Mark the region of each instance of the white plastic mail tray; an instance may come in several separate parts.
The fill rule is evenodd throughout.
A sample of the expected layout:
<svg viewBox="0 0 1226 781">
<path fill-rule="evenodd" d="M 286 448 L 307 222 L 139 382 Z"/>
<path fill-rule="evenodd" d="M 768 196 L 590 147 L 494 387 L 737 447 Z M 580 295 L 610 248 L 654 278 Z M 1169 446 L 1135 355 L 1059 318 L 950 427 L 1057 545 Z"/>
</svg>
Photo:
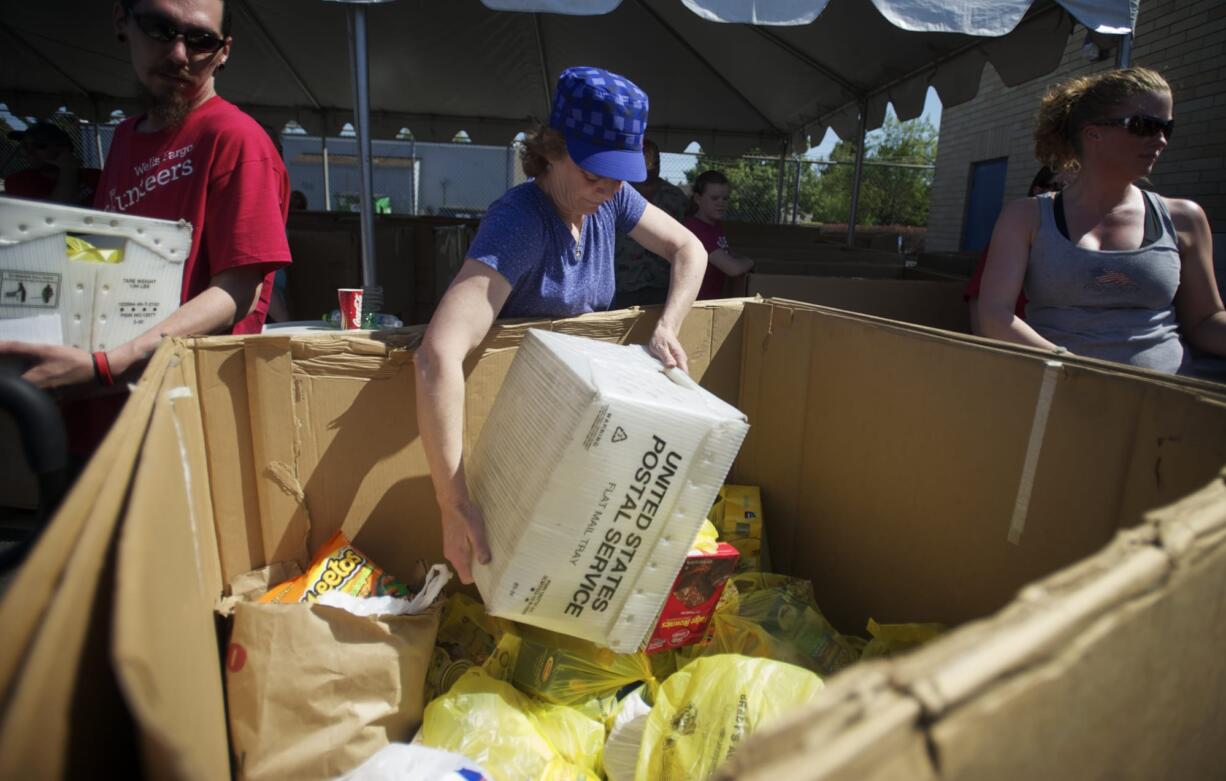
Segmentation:
<svg viewBox="0 0 1226 781">
<path fill-rule="evenodd" d="M 184 265 L 191 248 L 192 226 L 185 221 L 173 222 L 0 196 L 0 320 L 22 318 L 34 322 L 40 316 L 59 315 L 63 343 L 91 351 L 110 349 L 139 335 L 163 319 L 179 306 Z M 67 234 L 99 246 L 122 247 L 122 261 L 114 263 L 69 259 L 66 247 Z"/>
<path fill-rule="evenodd" d="M 491 614 L 590 640 L 622 653 L 639 650 L 653 627 L 675 579 L 749 429 L 745 415 L 701 387 L 679 370 L 668 371 L 641 346 L 626 346 L 539 330 L 529 330 L 513 361 L 468 463 L 469 488 L 485 519 L 493 556 L 490 565 L 474 565 L 474 579 Z"/>
</svg>

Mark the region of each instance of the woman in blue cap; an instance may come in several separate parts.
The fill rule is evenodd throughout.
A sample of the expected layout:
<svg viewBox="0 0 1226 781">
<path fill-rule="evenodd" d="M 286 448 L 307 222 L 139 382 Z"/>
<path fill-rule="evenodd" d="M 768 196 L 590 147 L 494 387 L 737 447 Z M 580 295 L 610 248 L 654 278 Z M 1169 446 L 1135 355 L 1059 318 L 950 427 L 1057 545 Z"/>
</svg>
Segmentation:
<svg viewBox="0 0 1226 781">
<path fill-rule="evenodd" d="M 463 360 L 481 343 L 496 318 L 546 317 L 559 318 L 608 309 L 615 291 L 614 260 L 615 234 L 622 232 L 671 263 L 669 293 L 648 347 L 666 366 L 687 369 L 687 357 L 676 335 L 695 298 L 707 264 L 706 251 L 694 235 L 623 182 L 644 180 L 647 175 L 642 146 L 647 124 L 648 96 L 628 79 L 598 68 L 577 67 L 566 70 L 558 81 L 548 127 L 535 128 L 524 141 L 521 165 L 531 180 L 509 190 L 490 206 L 459 272 L 439 304 L 415 356 L 418 422 L 442 516 L 444 551 L 464 583 L 471 582 L 471 557 L 488 564 L 490 553 L 481 512 L 469 499 L 462 462 L 464 387 Z"/>
</svg>

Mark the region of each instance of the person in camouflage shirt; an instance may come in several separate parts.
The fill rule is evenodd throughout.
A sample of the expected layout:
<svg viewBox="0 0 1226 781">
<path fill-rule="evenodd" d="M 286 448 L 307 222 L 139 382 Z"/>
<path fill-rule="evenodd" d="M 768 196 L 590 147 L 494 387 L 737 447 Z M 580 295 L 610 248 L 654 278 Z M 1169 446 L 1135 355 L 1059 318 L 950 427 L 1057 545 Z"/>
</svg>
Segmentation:
<svg viewBox="0 0 1226 781">
<path fill-rule="evenodd" d="M 616 282 L 616 293 L 610 308 L 615 310 L 637 305 L 663 304 L 668 290 L 670 275 L 670 267 L 667 261 L 648 251 L 627 236 L 618 234 L 614 258 Z M 647 180 L 632 184 L 647 200 L 680 222 L 684 219 L 688 198 L 681 189 L 660 177 L 660 154 L 657 145 L 649 139 L 643 141 L 643 151 L 647 172 Z"/>
</svg>

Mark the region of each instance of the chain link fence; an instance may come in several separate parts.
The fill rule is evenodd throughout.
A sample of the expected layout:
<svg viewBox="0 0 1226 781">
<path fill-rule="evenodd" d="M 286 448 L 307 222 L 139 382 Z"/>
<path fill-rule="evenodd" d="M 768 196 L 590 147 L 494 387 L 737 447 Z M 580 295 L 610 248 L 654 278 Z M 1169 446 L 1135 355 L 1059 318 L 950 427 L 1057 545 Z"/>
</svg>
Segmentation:
<svg viewBox="0 0 1226 781">
<path fill-rule="evenodd" d="M 516 145 L 489 146 L 466 143 L 419 143 L 406 138 L 373 141 L 374 196 L 378 213 L 464 217 L 478 217 L 506 190 L 524 180 Z M 764 224 L 846 224 L 850 211 L 854 164 L 849 160 L 826 161 L 761 156 L 719 157 L 686 153 L 664 153 L 661 160 L 661 176 L 689 193 L 690 183 L 705 170 L 720 170 L 732 183 L 727 220 Z M 270 130 L 280 143 L 293 190 L 297 190 L 309 210 L 357 211 L 359 202 L 358 161 L 355 138 L 342 136 L 323 139 L 290 130 L 278 134 Z M 925 225 L 933 166 L 906 161 L 868 160 L 865 164 L 858 211 L 858 224 Z M 57 114 L 49 119 L 67 132 L 84 167 L 101 167 L 115 127 L 85 123 L 70 114 Z M 32 164 L 18 143 L 7 135 L 30 120 L 0 113 L 0 179 Z"/>
<path fill-rule="evenodd" d="M 114 125 L 100 125 L 84 122 L 72 114 L 61 112 L 43 120 L 55 125 L 65 131 L 71 141 L 74 152 L 83 167 L 101 168 L 114 132 Z M 0 112 L 0 180 L 29 167 L 35 162 L 25 153 L 20 140 L 10 138 L 9 133 L 23 131 L 38 119 L 31 117 L 16 117 L 6 112 Z"/>
</svg>

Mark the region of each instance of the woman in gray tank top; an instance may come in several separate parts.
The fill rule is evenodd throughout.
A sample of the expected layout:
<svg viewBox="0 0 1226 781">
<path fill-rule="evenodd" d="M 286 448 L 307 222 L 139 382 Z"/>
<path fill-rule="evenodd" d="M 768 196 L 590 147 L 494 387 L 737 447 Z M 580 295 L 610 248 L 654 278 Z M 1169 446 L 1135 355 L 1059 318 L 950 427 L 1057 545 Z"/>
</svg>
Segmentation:
<svg viewBox="0 0 1226 781">
<path fill-rule="evenodd" d="M 1139 189 L 1133 182 L 1148 175 L 1169 141 L 1173 129 L 1171 88 L 1160 74 L 1145 68 L 1130 68 L 1077 78 L 1055 86 L 1043 99 L 1035 127 L 1036 156 L 1055 171 L 1076 176 L 1059 196 L 1045 195 L 1009 203 L 997 221 L 980 291 L 979 316 L 985 336 L 1173 373 L 1187 368 L 1185 341 L 1207 352 L 1226 357 L 1226 314 L 1213 276 L 1211 234 L 1204 212 L 1192 201 L 1165 198 Z M 1028 302 L 1024 320 L 1013 313 L 1017 297 L 1023 286 Z"/>
</svg>

